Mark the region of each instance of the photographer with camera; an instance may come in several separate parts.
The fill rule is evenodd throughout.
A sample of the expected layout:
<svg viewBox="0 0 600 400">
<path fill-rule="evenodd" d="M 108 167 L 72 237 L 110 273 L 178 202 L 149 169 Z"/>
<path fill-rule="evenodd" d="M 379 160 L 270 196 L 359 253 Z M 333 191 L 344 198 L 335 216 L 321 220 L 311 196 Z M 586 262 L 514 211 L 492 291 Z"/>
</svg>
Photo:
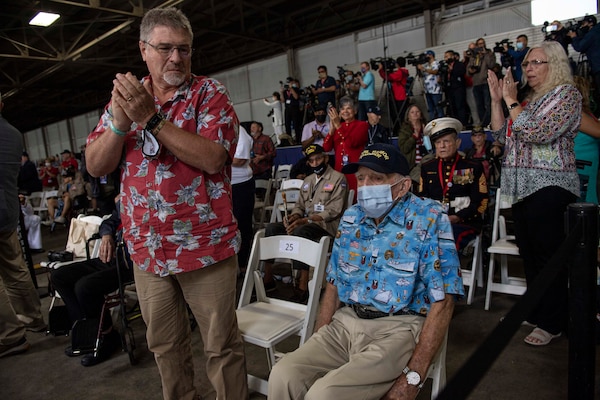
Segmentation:
<svg viewBox="0 0 600 400">
<path fill-rule="evenodd" d="M 334 107 L 336 104 L 336 99 L 335 94 L 337 87 L 335 79 L 327 74 L 327 67 L 321 64 L 318 69 L 319 78 L 316 83 L 315 86 L 311 86 L 310 88 L 313 94 L 317 97 L 317 101 L 319 105 L 326 107 L 330 102 Z"/>
<path fill-rule="evenodd" d="M 336 99 L 346 96 L 352 97 L 354 101 L 358 101 L 358 94 L 360 86 L 357 77 L 362 73 L 358 72 L 355 75 L 352 70 L 347 70 L 340 66 L 337 66 L 338 70 L 339 82 L 338 87 L 336 91 Z M 323 105 L 324 108 L 327 105 Z"/>
<path fill-rule="evenodd" d="M 361 74 L 357 74 L 357 80 L 359 85 L 358 100 L 358 119 L 362 121 L 367 121 L 367 111 L 371 108 L 376 106 L 375 95 L 375 80 L 373 74 L 370 70 L 370 64 L 366 61 L 361 63 L 360 67 L 361 71 Z"/>
<path fill-rule="evenodd" d="M 444 62 L 446 66 L 443 76 L 443 80 L 445 84 L 444 90 L 449 104 L 449 115 L 459 120 L 465 126 L 468 124 L 466 94 L 466 86 L 465 82 L 466 68 L 465 64 L 459 60 L 459 53 L 449 50 L 444 53 Z"/>
<path fill-rule="evenodd" d="M 571 42 L 571 38 L 568 34 L 568 30 L 564 27 L 560 21 L 555 20 L 550 24 L 544 21 L 544 26 L 541 31 L 546 35 L 544 40 L 556 41 L 562 46 L 568 56 L 568 46 Z"/>
<path fill-rule="evenodd" d="M 522 72 L 522 68 L 521 64 L 529 50 L 528 43 L 528 37 L 522 33 L 516 39 L 516 43 L 514 49 L 510 44 L 507 39 L 502 42 L 501 63 L 506 68 L 511 68 L 512 74 L 516 82 L 521 82 Z"/>
<path fill-rule="evenodd" d="M 593 92 L 595 101 L 597 106 L 600 105 L 600 25 L 597 25 L 597 21 L 595 16 L 589 15 L 579 22 L 579 28 L 575 31 L 569 31 L 568 36 L 572 38 L 572 45 L 575 50 L 581 53 L 585 53 L 589 62 L 594 83 L 596 88 Z M 598 110 L 596 110 L 596 115 L 598 115 Z"/>
<path fill-rule="evenodd" d="M 444 117 L 444 113 L 442 105 L 440 104 L 442 100 L 442 85 L 441 87 L 438 77 L 439 63 L 435 59 L 435 53 L 431 50 L 429 50 L 424 53 L 428 62 L 417 65 L 417 69 L 423 73 L 423 82 L 428 108 L 429 118 L 432 119 Z"/>
<path fill-rule="evenodd" d="M 282 85 L 280 90 L 285 106 L 284 111 L 285 109 L 285 131 L 287 135 L 294 138 L 296 143 L 300 143 L 302 131 L 302 116 L 300 108 L 300 91 L 298 83 L 294 78 L 288 77 L 286 81 L 286 85 Z M 295 136 L 292 135 L 292 123 L 295 131 Z"/>
<path fill-rule="evenodd" d="M 397 133 L 401 125 L 401 116 L 403 115 L 404 107 L 407 97 L 407 92 L 406 88 L 409 72 L 406 67 L 406 59 L 403 57 L 398 57 L 395 61 L 394 69 L 391 71 L 386 71 L 386 70 L 381 62 L 377 63 L 378 68 L 377 69 L 382 79 L 388 83 L 391 87 L 394 102 L 391 108 L 391 121 L 394 121 L 390 125 L 393 133 Z"/>
<path fill-rule="evenodd" d="M 496 62 L 494 53 L 490 50 L 486 48 L 486 44 L 484 38 L 479 38 L 476 42 L 476 46 L 473 50 L 474 54 L 469 60 L 467 67 L 467 71 L 473 80 L 473 92 L 481 125 L 485 127 L 490 124 L 491 114 L 491 103 L 490 94 L 487 82 L 487 70 L 493 68 Z"/>
</svg>

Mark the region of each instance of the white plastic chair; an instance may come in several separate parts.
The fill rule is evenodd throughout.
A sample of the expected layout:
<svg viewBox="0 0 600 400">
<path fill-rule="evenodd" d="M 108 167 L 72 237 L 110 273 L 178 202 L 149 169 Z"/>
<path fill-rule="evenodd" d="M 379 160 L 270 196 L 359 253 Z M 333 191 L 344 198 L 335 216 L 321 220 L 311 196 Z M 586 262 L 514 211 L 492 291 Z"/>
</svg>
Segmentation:
<svg viewBox="0 0 600 400">
<path fill-rule="evenodd" d="M 461 269 L 462 278 L 464 286 L 469 286 L 467 298 L 467 305 L 471 305 L 476 286 L 483 287 L 483 282 L 484 282 L 482 265 L 483 261 L 482 252 L 482 235 L 480 234 L 468 244 L 467 247 L 472 246 L 473 250 L 471 269 Z"/>
<path fill-rule="evenodd" d="M 485 310 L 489 310 L 492 292 L 518 295 L 522 295 L 526 290 L 526 284 L 525 279 L 521 277 L 511 276 L 508 273 L 508 255 L 515 256 L 519 256 L 519 250 L 517 246 L 514 242 L 515 237 L 511 235 L 507 235 L 505 220 L 504 216 L 500 215 L 500 210 L 510 208 L 510 205 L 501 202 L 500 195 L 501 188 L 497 188 L 493 225 L 491 246 L 487 248 L 490 255 L 485 304 Z M 501 277 L 500 282 L 494 282 L 495 255 L 500 255 Z"/>
<path fill-rule="evenodd" d="M 279 189 L 282 181 L 289 178 L 290 172 L 291 172 L 292 164 L 283 164 L 278 166 L 274 175 L 275 183 L 275 189 Z"/>
<path fill-rule="evenodd" d="M 447 330 L 444 338 L 440 347 L 429 368 L 426 379 L 432 379 L 431 399 L 434 400 L 442 390 L 446 384 L 446 358 L 448 334 Z"/>
<path fill-rule="evenodd" d="M 253 223 L 254 227 L 258 229 L 262 228 L 264 224 L 265 216 L 267 210 L 271 210 L 272 208 L 270 204 L 271 189 L 273 185 L 273 179 L 256 179 L 255 182 L 255 189 L 265 189 L 264 199 L 259 199 L 255 197 L 254 208 L 255 211 L 258 210 L 259 217 L 258 221 L 254 220 Z M 254 212 L 253 217 L 254 219 Z"/>
<path fill-rule="evenodd" d="M 285 203 L 287 206 L 287 212 L 291 211 L 299 200 L 300 192 L 303 182 L 303 180 L 297 179 L 286 179 L 281 182 L 281 188 L 276 193 L 271 213 L 270 223 L 283 221 L 283 216 L 286 210 L 283 199 L 283 193 L 285 193 L 286 199 Z"/>
<path fill-rule="evenodd" d="M 318 243 L 310 240 L 294 236 L 280 236 L 264 237 L 264 229 L 257 231 L 254 240 L 250 260 L 244 280 L 237 310 L 238 325 L 244 340 L 248 343 L 262 347 L 267 350 L 269 371 L 282 354 L 276 352 L 275 347 L 278 343 L 291 336 L 296 335 L 300 336 L 299 346 L 303 344 L 313 333 L 327 259 L 327 253 L 330 241 L 330 236 L 323 236 Z M 288 301 L 267 297 L 259 269 L 261 261 L 282 258 L 299 261 L 314 267 L 312 278 L 309 283 L 309 298 L 306 305 Z M 266 395 L 268 391 L 268 381 L 249 374 L 248 383 L 250 389 Z M 257 302 L 250 303 L 253 288 L 256 292 Z"/>
</svg>

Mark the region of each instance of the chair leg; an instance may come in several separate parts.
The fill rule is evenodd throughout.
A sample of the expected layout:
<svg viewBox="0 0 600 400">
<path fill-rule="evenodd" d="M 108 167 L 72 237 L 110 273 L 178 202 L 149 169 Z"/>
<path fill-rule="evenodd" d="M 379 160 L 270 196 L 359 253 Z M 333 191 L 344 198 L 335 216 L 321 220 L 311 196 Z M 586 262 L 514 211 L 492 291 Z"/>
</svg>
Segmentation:
<svg viewBox="0 0 600 400">
<path fill-rule="evenodd" d="M 490 258 L 488 271 L 488 275 L 486 293 L 485 305 L 484 309 L 489 310 L 491 299 L 491 291 L 493 283 L 494 271 L 494 254 L 490 254 Z"/>
</svg>

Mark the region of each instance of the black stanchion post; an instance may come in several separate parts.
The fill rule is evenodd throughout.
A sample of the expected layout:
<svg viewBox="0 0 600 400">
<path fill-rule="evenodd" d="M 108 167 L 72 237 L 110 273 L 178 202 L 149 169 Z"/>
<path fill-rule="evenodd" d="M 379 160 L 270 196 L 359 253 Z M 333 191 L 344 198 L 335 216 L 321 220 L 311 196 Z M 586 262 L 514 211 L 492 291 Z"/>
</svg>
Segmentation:
<svg viewBox="0 0 600 400">
<path fill-rule="evenodd" d="M 595 338 L 597 266 L 598 231 L 598 207 L 590 203 L 575 203 L 568 206 L 568 227 L 572 229 L 579 221 L 583 223 L 582 233 L 575 247 L 574 253 L 569 266 L 569 364 L 568 393 L 569 399 L 581 400 L 594 398 L 595 367 Z"/>
</svg>

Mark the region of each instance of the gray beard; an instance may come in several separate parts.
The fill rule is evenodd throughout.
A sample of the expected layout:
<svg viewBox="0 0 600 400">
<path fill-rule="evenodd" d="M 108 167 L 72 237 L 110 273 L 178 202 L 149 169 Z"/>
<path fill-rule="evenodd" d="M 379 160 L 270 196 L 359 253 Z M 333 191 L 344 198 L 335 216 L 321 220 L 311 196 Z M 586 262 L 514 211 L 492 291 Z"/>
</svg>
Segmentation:
<svg viewBox="0 0 600 400">
<path fill-rule="evenodd" d="M 170 85 L 178 87 L 182 85 L 183 84 L 185 80 L 185 76 L 183 73 L 176 71 L 169 71 L 171 72 L 167 72 L 163 75 L 163 79 Z"/>
</svg>

